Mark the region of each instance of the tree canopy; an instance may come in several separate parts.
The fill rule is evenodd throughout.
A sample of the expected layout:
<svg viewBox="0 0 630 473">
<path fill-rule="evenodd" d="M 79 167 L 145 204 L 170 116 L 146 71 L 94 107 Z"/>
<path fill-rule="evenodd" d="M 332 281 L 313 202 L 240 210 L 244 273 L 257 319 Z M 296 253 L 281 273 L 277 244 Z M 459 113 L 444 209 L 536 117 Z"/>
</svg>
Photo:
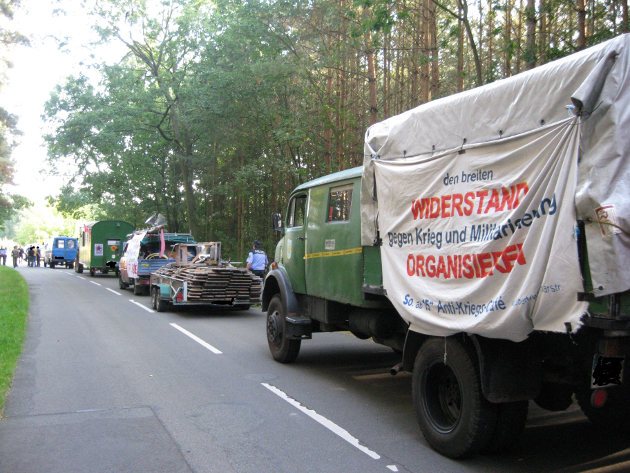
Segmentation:
<svg viewBox="0 0 630 473">
<path fill-rule="evenodd" d="M 76 183 L 64 189 L 56 205 L 69 214 L 88 204 L 97 204 L 110 218 L 126 219 L 139 227 L 151 213 L 165 214 L 171 231 L 191 231 L 198 240 L 221 240 L 225 253 L 236 259 L 244 257 L 253 239 L 261 239 L 270 250 L 275 237 L 269 225 L 272 211 L 282 211 L 289 191 L 305 180 L 362 163 L 362 137 L 369 124 L 401 112 L 424 102 L 514 74 L 627 31 L 627 0 L 477 0 L 266 0 L 101 0 L 92 11 L 95 25 L 104 41 L 122 41 L 129 52 L 116 64 L 100 64 L 98 84 L 79 75 L 58 86 L 44 111 L 53 131 L 47 137 L 51 164 L 70 163 L 76 171 Z"/>
</svg>

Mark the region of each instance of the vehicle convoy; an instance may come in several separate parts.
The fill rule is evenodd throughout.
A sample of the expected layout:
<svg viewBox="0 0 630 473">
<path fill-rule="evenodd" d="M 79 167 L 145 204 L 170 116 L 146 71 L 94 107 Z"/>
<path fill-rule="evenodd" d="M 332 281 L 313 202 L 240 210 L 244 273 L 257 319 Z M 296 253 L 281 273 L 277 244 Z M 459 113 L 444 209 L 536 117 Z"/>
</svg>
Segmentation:
<svg viewBox="0 0 630 473">
<path fill-rule="evenodd" d="M 275 360 L 286 363 L 296 360 L 303 340 L 318 332 L 349 331 L 360 338 L 370 338 L 401 353 L 401 362 L 391 369 L 412 371 L 412 396 L 418 422 L 427 441 L 436 451 L 453 458 L 503 450 L 517 441 L 526 421 L 529 400 L 548 410 L 566 410 L 574 396 L 590 421 L 609 430 L 630 428 L 630 378 L 627 373 L 630 344 L 630 113 L 630 35 L 623 36 L 513 77 L 426 104 L 373 125 L 366 131 L 364 165 L 301 184 L 290 194 L 284 228 L 277 213 L 273 225 L 284 232 L 263 287 L 262 305 L 267 314 L 267 342 Z"/>
<path fill-rule="evenodd" d="M 119 272 L 117 267 L 122 251 L 122 243 L 128 234 L 133 232 L 133 226 L 129 223 L 123 221 L 113 220 L 102 220 L 104 221 L 91 222 L 83 224 L 79 226 L 79 250 L 77 259 L 74 268 L 77 273 L 81 273 L 85 270 L 90 272 L 91 277 L 95 275 L 97 271 L 103 274 L 108 274 L 110 271 L 114 273 Z"/>
<path fill-rule="evenodd" d="M 259 302 L 262 288 L 262 279 L 245 268 L 233 267 L 229 261 L 221 260 L 221 242 L 209 242 L 194 244 L 176 244 L 173 248 L 175 262 L 167 264 L 150 275 L 152 306 L 158 312 L 166 311 L 171 306 L 216 306 L 249 309 L 250 305 Z"/>
<path fill-rule="evenodd" d="M 135 295 L 149 293 L 150 281 L 150 275 L 161 267 L 169 263 L 175 262 L 173 248 L 176 243 L 195 243 L 194 239 L 190 233 L 166 233 L 160 227 L 148 230 L 137 231 L 127 236 L 127 240 L 123 245 L 123 252 L 119 262 L 119 286 L 122 290 L 131 286 Z"/>
<path fill-rule="evenodd" d="M 64 236 L 57 236 L 46 241 L 44 245 L 44 265 L 54 269 L 58 265 L 63 265 L 67 268 L 73 268 L 78 249 L 78 241 L 76 238 Z"/>
</svg>

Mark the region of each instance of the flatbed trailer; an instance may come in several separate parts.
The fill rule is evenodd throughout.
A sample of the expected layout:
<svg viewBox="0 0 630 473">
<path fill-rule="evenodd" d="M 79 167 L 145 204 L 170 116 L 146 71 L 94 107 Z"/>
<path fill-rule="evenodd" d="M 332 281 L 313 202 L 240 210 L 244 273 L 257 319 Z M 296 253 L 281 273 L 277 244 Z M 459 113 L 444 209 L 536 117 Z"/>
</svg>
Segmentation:
<svg viewBox="0 0 630 473">
<path fill-rule="evenodd" d="M 175 244 L 175 262 L 164 266 L 150 276 L 150 290 L 153 308 L 159 312 L 167 311 L 169 307 L 186 306 L 227 307 L 247 309 L 253 304 L 259 302 L 262 288 L 262 279 L 244 268 L 233 267 L 229 262 L 220 261 L 220 241 L 196 244 Z M 189 255 L 193 254 L 190 247 L 195 247 L 197 255 L 191 260 Z"/>
</svg>

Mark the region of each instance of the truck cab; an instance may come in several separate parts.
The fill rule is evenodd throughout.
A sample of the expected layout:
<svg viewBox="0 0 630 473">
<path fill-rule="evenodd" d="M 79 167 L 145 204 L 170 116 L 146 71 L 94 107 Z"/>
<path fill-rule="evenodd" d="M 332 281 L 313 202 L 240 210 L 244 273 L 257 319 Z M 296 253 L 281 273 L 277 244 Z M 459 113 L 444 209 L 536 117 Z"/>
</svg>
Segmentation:
<svg viewBox="0 0 630 473">
<path fill-rule="evenodd" d="M 360 198 L 362 166 L 319 178 L 301 185 L 294 190 L 288 202 L 284 234 L 277 246 L 271 271 L 266 278 L 262 298 L 263 310 L 268 310 L 267 325 L 268 344 L 274 357 L 279 362 L 291 362 L 297 357 L 302 339 L 308 339 L 316 332 L 350 331 L 356 336 L 363 339 L 372 338 L 377 342 L 399 351 L 403 348 L 406 326 L 385 296 L 382 286 L 379 247 L 361 246 Z"/>
</svg>

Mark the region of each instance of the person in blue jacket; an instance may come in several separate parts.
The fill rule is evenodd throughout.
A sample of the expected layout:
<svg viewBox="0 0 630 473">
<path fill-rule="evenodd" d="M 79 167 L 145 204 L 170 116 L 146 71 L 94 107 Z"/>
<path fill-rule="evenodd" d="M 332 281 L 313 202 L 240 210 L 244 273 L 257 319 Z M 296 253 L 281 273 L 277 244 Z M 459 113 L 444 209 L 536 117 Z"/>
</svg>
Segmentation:
<svg viewBox="0 0 630 473">
<path fill-rule="evenodd" d="M 260 247 L 260 241 L 256 239 L 253 243 L 253 250 L 250 252 L 246 261 L 247 263 L 247 268 L 253 273 L 259 277 L 263 277 L 265 273 L 265 270 L 268 264 L 268 259 L 266 254 Z"/>
</svg>

